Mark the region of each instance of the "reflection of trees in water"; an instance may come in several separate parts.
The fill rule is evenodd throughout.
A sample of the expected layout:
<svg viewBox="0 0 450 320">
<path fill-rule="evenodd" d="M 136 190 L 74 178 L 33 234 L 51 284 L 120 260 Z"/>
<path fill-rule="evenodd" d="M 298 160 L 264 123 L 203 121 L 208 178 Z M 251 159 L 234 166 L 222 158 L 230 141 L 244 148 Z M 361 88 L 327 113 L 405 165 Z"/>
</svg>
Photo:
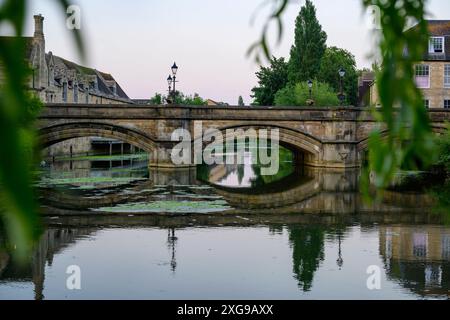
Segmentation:
<svg viewBox="0 0 450 320">
<path fill-rule="evenodd" d="M 304 291 L 310 291 L 312 287 L 313 278 L 321 263 L 324 259 L 324 246 L 325 232 L 324 227 L 310 225 L 308 226 L 302 226 L 288 227 L 289 236 L 289 240 L 293 249 L 293 270 L 299 286 Z"/>
</svg>

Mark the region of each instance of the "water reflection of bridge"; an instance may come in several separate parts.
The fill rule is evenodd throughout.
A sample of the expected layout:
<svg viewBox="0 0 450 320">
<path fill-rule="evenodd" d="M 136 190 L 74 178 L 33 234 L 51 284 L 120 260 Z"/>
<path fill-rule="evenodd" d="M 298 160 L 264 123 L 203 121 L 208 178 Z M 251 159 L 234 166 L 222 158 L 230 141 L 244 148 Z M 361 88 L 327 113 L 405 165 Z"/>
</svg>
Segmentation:
<svg viewBox="0 0 450 320">
<path fill-rule="evenodd" d="M 201 199 L 202 195 L 222 197 L 234 209 L 226 211 L 226 214 L 251 214 L 253 210 L 257 210 L 258 214 L 302 213 L 323 214 L 361 214 L 377 212 L 378 214 L 394 212 L 401 213 L 419 213 L 432 207 L 433 202 L 431 197 L 423 194 L 402 192 L 387 192 L 382 203 L 369 205 L 364 202 L 358 190 L 358 180 L 359 170 L 327 170 L 304 167 L 301 173 L 297 172 L 290 176 L 270 184 L 261 189 L 255 188 L 231 188 L 219 186 L 210 182 L 210 190 L 206 191 L 200 188 L 195 193 Z M 82 196 L 79 191 L 48 189 L 42 190 L 42 197 L 46 202 L 43 212 L 48 215 L 62 215 L 66 214 L 77 215 L 94 214 L 89 209 L 139 201 L 144 202 L 151 202 L 158 193 L 161 186 L 170 187 L 176 191 L 178 187 L 189 186 L 202 186 L 206 184 L 197 180 L 195 168 L 185 169 L 151 171 L 148 180 L 135 182 L 126 186 L 113 187 L 98 191 L 84 192 Z M 180 200 L 179 195 L 170 193 L 165 195 L 165 200 Z"/>
</svg>

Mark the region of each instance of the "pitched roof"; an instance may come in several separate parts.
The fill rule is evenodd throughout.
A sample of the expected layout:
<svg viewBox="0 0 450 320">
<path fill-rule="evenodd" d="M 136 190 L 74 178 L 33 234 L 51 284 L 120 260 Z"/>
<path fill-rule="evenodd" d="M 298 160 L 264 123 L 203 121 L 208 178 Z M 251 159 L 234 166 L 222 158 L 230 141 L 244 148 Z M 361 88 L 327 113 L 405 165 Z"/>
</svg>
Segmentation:
<svg viewBox="0 0 450 320">
<path fill-rule="evenodd" d="M 96 70 L 92 68 L 82 66 L 58 56 L 53 56 L 54 61 L 56 65 L 62 66 L 70 70 L 75 70 L 79 74 L 83 75 L 96 76 L 97 78 L 98 88 L 98 92 L 109 96 L 114 96 L 118 97 L 122 99 L 129 100 L 128 96 L 113 77 L 112 75 L 102 72 Z M 116 84 L 116 94 L 113 93 L 105 82 L 106 81 L 114 81 Z"/>
<path fill-rule="evenodd" d="M 450 36 L 450 20 L 428 20 L 428 26 L 429 32 L 431 36 Z"/>
</svg>

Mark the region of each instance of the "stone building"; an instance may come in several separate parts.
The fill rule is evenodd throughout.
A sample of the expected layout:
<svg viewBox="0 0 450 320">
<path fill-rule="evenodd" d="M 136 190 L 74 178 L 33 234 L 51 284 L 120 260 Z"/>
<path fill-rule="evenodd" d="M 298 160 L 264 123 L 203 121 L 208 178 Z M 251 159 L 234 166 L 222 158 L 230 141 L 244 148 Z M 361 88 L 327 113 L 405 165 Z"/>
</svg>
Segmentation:
<svg viewBox="0 0 450 320">
<path fill-rule="evenodd" d="M 427 108 L 443 108 L 450 109 L 450 20 L 428 20 L 430 38 L 427 52 L 424 54 L 424 58 L 415 65 L 415 82 L 422 92 L 424 97 L 424 103 Z M 376 83 L 373 83 L 370 92 L 370 97 L 371 105 L 375 106 L 379 105 L 379 98 Z"/>
<path fill-rule="evenodd" d="M 359 77 L 358 78 L 358 99 L 357 106 L 360 107 L 366 107 L 370 106 L 370 89 L 375 79 L 375 76 L 374 72 L 368 71 L 363 71 Z"/>
<path fill-rule="evenodd" d="M 21 37 L 25 45 L 25 59 L 29 64 L 32 71 L 27 87 L 38 96 L 45 103 L 90 104 L 134 104 L 111 74 L 82 66 L 46 51 L 44 28 L 44 17 L 40 15 L 34 15 L 35 29 L 33 37 Z M 88 154 L 92 149 L 92 137 L 83 137 L 65 141 L 50 147 L 44 151 L 44 156 L 52 157 Z M 4 74 L 0 64 L 0 85 L 4 80 Z M 0 43 L 11 40 L 11 37 L 0 37 Z"/>
<path fill-rule="evenodd" d="M 26 59 L 29 63 L 32 70 L 32 74 L 29 81 L 29 88 L 37 94 L 44 103 L 52 103 L 107 104 L 119 103 L 132 104 L 132 101 L 116 81 L 112 75 L 90 68 L 84 67 L 55 55 L 51 51 L 46 53 L 44 30 L 44 17 L 40 15 L 34 15 L 35 31 L 33 37 L 24 37 L 26 48 Z M 3 77 L 0 68 L 0 82 Z M 7 41 L 7 37 L 3 37 L 2 41 Z"/>
</svg>

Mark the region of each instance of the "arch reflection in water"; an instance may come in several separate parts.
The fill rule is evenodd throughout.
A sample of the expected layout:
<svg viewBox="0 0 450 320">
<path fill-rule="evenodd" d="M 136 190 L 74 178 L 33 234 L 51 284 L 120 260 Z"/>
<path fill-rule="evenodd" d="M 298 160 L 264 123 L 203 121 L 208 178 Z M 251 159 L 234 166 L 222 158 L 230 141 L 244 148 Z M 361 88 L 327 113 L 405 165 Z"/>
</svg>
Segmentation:
<svg viewBox="0 0 450 320">
<path fill-rule="evenodd" d="M 63 187 L 82 190 L 91 189 L 95 189 L 127 183 L 135 180 L 148 179 L 148 154 L 136 147 L 118 140 L 95 137 L 88 137 L 86 138 L 78 138 L 66 140 L 51 146 L 43 151 L 43 158 L 45 159 L 41 164 L 41 180 L 38 186 L 45 187 Z"/>
<path fill-rule="evenodd" d="M 245 152 L 243 158 L 243 164 L 222 164 L 210 166 L 202 165 L 198 167 L 198 179 L 216 186 L 223 187 L 245 189 L 251 189 L 255 192 L 259 191 L 263 191 L 270 188 L 270 184 L 277 182 L 295 174 L 298 177 L 299 170 L 303 167 L 303 163 L 299 163 L 292 151 L 282 146 L 279 149 L 279 169 L 276 175 L 262 175 L 260 170 L 264 167 L 260 162 L 254 149 L 250 149 L 248 142 L 245 147 Z M 237 158 L 239 154 L 235 153 L 233 157 Z"/>
</svg>

